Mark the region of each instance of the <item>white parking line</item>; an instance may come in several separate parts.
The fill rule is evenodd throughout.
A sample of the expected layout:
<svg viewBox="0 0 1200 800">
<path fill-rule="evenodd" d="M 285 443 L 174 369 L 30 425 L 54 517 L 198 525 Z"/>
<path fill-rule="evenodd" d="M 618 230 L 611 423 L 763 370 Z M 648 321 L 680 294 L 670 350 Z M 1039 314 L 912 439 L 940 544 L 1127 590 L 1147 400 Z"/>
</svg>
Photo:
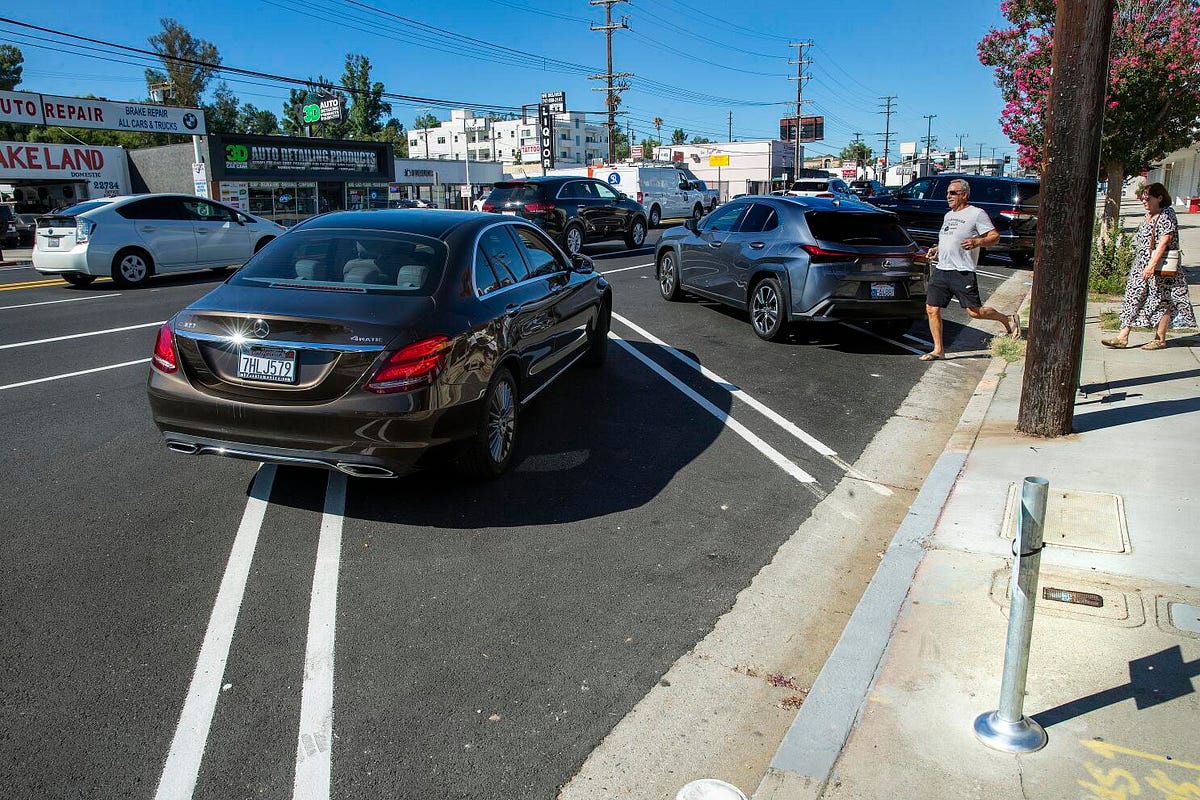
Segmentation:
<svg viewBox="0 0 1200 800">
<path fill-rule="evenodd" d="M 39 340 L 34 340 L 0 345 L 0 350 L 36 345 L 92 336 L 160 326 L 164 324 L 165 320 L 161 321 L 90 332 L 67 335 Z"/>
<path fill-rule="evenodd" d="M 913 353 L 920 355 L 925 352 L 897 340 L 882 336 L 874 332 L 853 324 L 842 322 L 841 324 L 848 328 L 872 337 L 876 338 Z M 941 359 L 938 360 L 956 368 L 965 369 L 963 365 L 955 363 L 953 360 Z"/>
<path fill-rule="evenodd" d="M 1002 279 L 1007 279 L 1008 276 L 1000 274 L 984 271 L 985 270 L 976 269 L 975 271 L 979 274 L 985 275 L 990 277 Z"/>
<path fill-rule="evenodd" d="M 120 296 L 120 292 L 115 294 L 99 295 L 51 301 L 45 301 L 16 305 L 4 306 L 0 306 L 0 311 L 53 304 L 83 301 L 99 299 L 103 299 Z"/>
<path fill-rule="evenodd" d="M 312 590 L 301 703 L 299 737 L 293 795 L 294 800 L 326 800 L 330 799 L 333 701 L 333 685 L 336 606 L 347 480 L 344 474 L 331 470 L 328 480 Z"/>
<path fill-rule="evenodd" d="M 725 412 L 701 396 L 665 369 L 636 349 L 628 342 L 610 331 L 609 337 L 644 364 L 698 405 L 744 439 L 774 463 L 798 481 L 807 485 L 823 498 L 824 492 L 815 485 L 816 479 L 780 453 Z"/>
<path fill-rule="evenodd" d="M 603 271 L 598 274 L 605 275 L 620 272 L 654 266 L 653 262 L 650 263 L 604 271 Z"/>
<path fill-rule="evenodd" d="M 256 474 L 213 609 L 190 687 L 155 796 L 156 800 L 191 800 L 218 698 L 233 635 L 258 537 L 269 501 L 276 469 L 270 464 L 261 467 Z"/>
<path fill-rule="evenodd" d="M 92 373 L 125 367 L 140 364 L 147 364 L 151 359 L 145 358 L 137 360 L 111 365 L 78 371 L 59 375 L 36 379 L 0 386 L 0 390 L 12 389 L 35 384 L 69 378 Z"/>
<path fill-rule="evenodd" d="M 612 317 L 633 330 L 691 368 L 698 371 L 707 378 L 770 420 L 793 436 L 807 445 L 848 474 L 867 483 L 875 492 L 885 497 L 894 494 L 891 489 L 870 479 L 839 457 L 835 451 L 775 411 L 672 346 L 659 339 L 631 321 L 613 312 Z"/>
</svg>

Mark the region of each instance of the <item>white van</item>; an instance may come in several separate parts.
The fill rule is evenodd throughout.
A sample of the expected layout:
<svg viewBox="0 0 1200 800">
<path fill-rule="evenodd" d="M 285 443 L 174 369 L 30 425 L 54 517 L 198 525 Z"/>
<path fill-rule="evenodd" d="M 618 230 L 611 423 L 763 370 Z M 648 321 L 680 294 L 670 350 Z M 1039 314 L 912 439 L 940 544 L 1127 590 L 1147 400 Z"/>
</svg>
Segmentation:
<svg viewBox="0 0 1200 800">
<path fill-rule="evenodd" d="M 715 190 L 710 190 L 690 171 L 670 165 L 615 164 L 578 168 L 556 169 L 552 174 L 579 174 L 605 181 L 618 191 L 634 199 L 646 208 L 649 227 L 656 227 L 661 220 L 692 217 L 698 220 L 717 205 Z"/>
</svg>

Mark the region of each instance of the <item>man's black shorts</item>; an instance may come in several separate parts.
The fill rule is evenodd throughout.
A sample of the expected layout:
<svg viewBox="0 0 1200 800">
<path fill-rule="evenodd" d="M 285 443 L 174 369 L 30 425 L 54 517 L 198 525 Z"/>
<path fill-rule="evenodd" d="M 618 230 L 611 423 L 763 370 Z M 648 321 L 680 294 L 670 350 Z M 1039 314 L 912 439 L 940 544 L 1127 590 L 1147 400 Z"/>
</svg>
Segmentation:
<svg viewBox="0 0 1200 800">
<path fill-rule="evenodd" d="M 979 294 L 976 274 L 972 271 L 947 270 L 935 268 L 927 290 L 927 305 L 943 308 L 947 307 L 952 299 L 957 299 L 962 308 L 978 308 L 983 305 Z"/>
</svg>

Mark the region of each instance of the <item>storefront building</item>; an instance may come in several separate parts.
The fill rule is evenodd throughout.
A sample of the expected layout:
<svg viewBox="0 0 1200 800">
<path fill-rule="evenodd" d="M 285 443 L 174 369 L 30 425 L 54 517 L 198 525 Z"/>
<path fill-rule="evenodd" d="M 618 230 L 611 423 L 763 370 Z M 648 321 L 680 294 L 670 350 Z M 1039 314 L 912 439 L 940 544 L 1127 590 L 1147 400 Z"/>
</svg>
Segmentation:
<svg viewBox="0 0 1200 800">
<path fill-rule="evenodd" d="M 122 148 L 75 144 L 54 144 L 30 142 L 0 142 L 0 199 L 13 204 L 17 213 L 41 213 L 82 200 L 129 193 L 131 184 L 126 151 Z"/>
</svg>

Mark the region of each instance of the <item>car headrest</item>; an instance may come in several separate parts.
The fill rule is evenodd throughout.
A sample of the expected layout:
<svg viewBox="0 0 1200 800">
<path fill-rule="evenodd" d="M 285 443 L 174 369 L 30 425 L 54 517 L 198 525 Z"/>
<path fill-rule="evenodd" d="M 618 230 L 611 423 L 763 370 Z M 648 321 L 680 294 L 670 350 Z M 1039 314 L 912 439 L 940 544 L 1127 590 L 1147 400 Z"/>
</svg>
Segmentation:
<svg viewBox="0 0 1200 800">
<path fill-rule="evenodd" d="M 409 264 L 401 267 L 398 271 L 396 282 L 397 287 L 403 289 L 421 289 L 429 273 L 429 268 L 425 266 L 413 264 Z"/>
<path fill-rule="evenodd" d="M 312 259 L 302 259 L 295 262 L 294 268 L 297 279 L 306 280 L 318 280 L 317 273 L 321 265 L 319 261 Z"/>
<path fill-rule="evenodd" d="M 372 283 L 378 284 L 383 282 L 383 276 L 374 259 L 352 259 L 347 261 L 343 268 L 343 282 Z"/>
</svg>

